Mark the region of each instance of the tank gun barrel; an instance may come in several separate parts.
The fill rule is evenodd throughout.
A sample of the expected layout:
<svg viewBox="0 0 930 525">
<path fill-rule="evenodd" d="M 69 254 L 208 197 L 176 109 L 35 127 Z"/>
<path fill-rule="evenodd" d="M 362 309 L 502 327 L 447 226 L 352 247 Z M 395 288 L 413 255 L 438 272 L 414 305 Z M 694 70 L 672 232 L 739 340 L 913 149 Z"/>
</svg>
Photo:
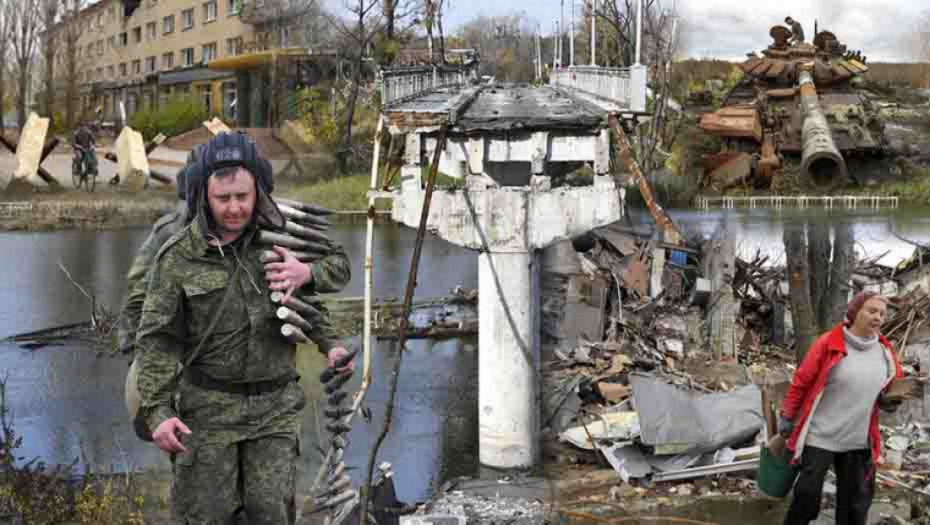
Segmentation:
<svg viewBox="0 0 930 525">
<path fill-rule="evenodd" d="M 810 179 L 819 189 L 832 189 L 844 184 L 847 178 L 847 171 L 845 161 L 835 144 L 829 125 L 820 105 L 812 72 L 805 69 L 799 73 L 800 95 L 800 107 L 802 126 L 802 140 L 801 175 Z"/>
</svg>

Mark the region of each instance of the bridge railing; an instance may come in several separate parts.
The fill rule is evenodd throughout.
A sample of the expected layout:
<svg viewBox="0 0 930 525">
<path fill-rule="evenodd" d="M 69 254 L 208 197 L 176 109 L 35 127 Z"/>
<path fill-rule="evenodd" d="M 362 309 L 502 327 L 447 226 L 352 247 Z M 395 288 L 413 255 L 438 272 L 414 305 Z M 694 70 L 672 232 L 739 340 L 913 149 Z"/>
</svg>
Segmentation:
<svg viewBox="0 0 930 525">
<path fill-rule="evenodd" d="M 646 110 L 646 66 L 638 65 L 626 68 L 612 68 L 597 66 L 573 66 L 553 70 L 550 74 L 551 84 L 555 86 L 575 90 L 608 100 L 632 111 L 638 111 L 642 112 Z"/>
<path fill-rule="evenodd" d="M 445 66 L 414 66 L 382 69 L 378 73 L 378 77 L 382 106 L 389 106 L 418 96 L 435 89 L 463 85 L 475 78 L 477 73 L 477 62 L 468 65 L 455 67 Z"/>
</svg>

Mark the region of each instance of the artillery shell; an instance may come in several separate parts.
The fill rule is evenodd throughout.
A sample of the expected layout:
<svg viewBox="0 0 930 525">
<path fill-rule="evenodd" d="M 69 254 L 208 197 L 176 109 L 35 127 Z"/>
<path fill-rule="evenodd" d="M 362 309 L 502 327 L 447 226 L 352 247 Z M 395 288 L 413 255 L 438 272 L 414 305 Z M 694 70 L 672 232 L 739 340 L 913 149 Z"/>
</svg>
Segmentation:
<svg viewBox="0 0 930 525">
<path fill-rule="evenodd" d="M 334 393 L 329 396 L 328 400 L 328 404 L 333 406 L 337 406 L 344 400 L 348 393 L 344 391 L 340 391 Z"/>
<path fill-rule="evenodd" d="M 346 355 L 336 360 L 334 364 L 335 368 L 339 369 L 343 368 L 349 364 L 354 358 L 358 352 L 358 348 L 355 348 Z"/>
<path fill-rule="evenodd" d="M 336 375 L 331 381 L 327 383 L 325 390 L 327 394 L 332 394 L 338 390 L 350 379 L 353 374 L 352 371 L 345 371 L 347 372 L 342 372 Z"/>
<path fill-rule="evenodd" d="M 313 332 L 313 326 L 301 316 L 291 309 L 285 306 L 281 306 L 275 311 L 278 318 L 286 323 L 296 326 L 306 332 Z"/>
<path fill-rule="evenodd" d="M 332 251 L 329 246 L 319 243 L 300 239 L 291 235 L 263 230 L 258 230 L 255 241 L 259 244 L 269 246 L 280 246 L 285 248 L 298 250 L 306 252 L 311 252 L 326 255 Z"/>
<path fill-rule="evenodd" d="M 280 329 L 281 333 L 287 340 L 293 344 L 303 343 L 306 344 L 311 343 L 311 340 L 296 326 L 289 324 L 283 324 Z"/>
<path fill-rule="evenodd" d="M 311 509 L 310 513 L 316 513 L 344 503 L 352 499 L 356 493 L 354 489 L 349 489 L 322 503 L 318 503 Z"/>
<path fill-rule="evenodd" d="M 351 425 L 343 422 L 335 422 L 330 424 L 325 425 L 326 430 L 334 434 L 340 434 L 348 432 L 351 430 Z"/>
<path fill-rule="evenodd" d="M 310 226 L 302 225 L 292 221 L 287 221 L 284 226 L 284 231 L 298 238 L 311 241 L 326 243 L 332 242 L 329 237 L 318 230 Z"/>
<path fill-rule="evenodd" d="M 333 211 L 319 206 L 290 199 L 280 198 L 276 198 L 275 201 L 280 204 L 288 206 L 292 208 L 300 210 L 310 214 L 319 215 L 331 215 Z"/>
<path fill-rule="evenodd" d="M 329 382 L 336 374 L 336 368 L 329 367 L 325 369 L 321 373 L 319 378 L 320 382 L 324 384 Z"/>
<path fill-rule="evenodd" d="M 324 256 L 317 253 L 297 251 L 295 250 L 289 250 L 291 254 L 301 262 L 313 262 L 320 259 Z M 282 262 L 283 258 L 276 252 L 269 250 L 265 250 L 260 256 L 260 261 L 264 264 L 274 262 Z"/>
<path fill-rule="evenodd" d="M 330 221 L 322 216 L 316 216 L 286 205 L 278 203 L 278 207 L 281 212 L 286 218 L 301 224 L 310 225 L 318 229 L 327 229 L 330 225 Z"/>
<path fill-rule="evenodd" d="M 335 419 L 339 419 L 348 415 L 353 412 L 351 408 L 327 408 L 323 410 L 327 418 Z"/>
<path fill-rule="evenodd" d="M 351 486 L 351 478 L 345 475 L 327 486 L 320 489 L 310 495 L 316 499 L 320 499 L 328 497 L 332 494 L 337 493 Z"/>
<path fill-rule="evenodd" d="M 327 480 L 328 484 L 332 484 L 336 480 L 341 478 L 345 472 L 346 466 L 344 462 L 339 461 L 331 474 Z"/>
<path fill-rule="evenodd" d="M 305 318 L 311 318 L 315 319 L 321 317 L 322 313 L 317 309 L 307 302 L 295 296 L 291 296 L 286 303 L 283 302 L 285 294 L 279 291 L 273 291 L 270 296 L 272 302 L 276 304 L 283 304 L 291 308 L 295 311 L 305 316 Z"/>
</svg>

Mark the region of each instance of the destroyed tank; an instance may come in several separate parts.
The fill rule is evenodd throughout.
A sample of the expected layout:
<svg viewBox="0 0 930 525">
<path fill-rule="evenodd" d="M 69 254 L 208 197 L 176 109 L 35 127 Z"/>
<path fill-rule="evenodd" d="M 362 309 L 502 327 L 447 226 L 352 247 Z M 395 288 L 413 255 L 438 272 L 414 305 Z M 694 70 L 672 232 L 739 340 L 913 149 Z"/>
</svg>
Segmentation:
<svg viewBox="0 0 930 525">
<path fill-rule="evenodd" d="M 739 66 L 746 75 L 724 97 L 720 110 L 702 115 L 699 126 L 704 132 L 723 138 L 722 152 L 704 156 L 704 183 L 721 191 L 742 183 L 764 188 L 771 187 L 774 176 L 781 173 L 785 156 L 800 156 L 800 178 L 825 193 L 838 189 L 847 183 L 847 160 L 853 157 L 882 155 L 885 150 L 884 125 L 861 84 L 868 67 L 862 53 L 849 51 L 830 31 L 816 31 L 813 43 L 789 43 L 790 29 L 777 25 L 769 30 L 773 41 L 759 56 L 753 53 Z"/>
</svg>

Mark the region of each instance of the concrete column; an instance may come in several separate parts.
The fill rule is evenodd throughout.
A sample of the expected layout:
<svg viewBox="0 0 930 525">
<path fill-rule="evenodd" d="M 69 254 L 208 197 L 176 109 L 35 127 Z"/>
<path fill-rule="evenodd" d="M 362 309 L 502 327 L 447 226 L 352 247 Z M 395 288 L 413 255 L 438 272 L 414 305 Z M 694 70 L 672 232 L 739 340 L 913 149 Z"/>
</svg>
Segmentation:
<svg viewBox="0 0 930 525">
<path fill-rule="evenodd" d="M 539 408 L 537 392 L 538 348 L 534 326 L 536 322 L 534 311 L 537 302 L 533 296 L 539 286 L 533 282 L 539 275 L 534 267 L 535 255 L 527 252 L 505 253 L 483 252 L 479 254 L 479 321 L 479 460 L 484 465 L 497 468 L 528 468 L 536 462 L 539 452 L 538 436 L 539 422 Z"/>
</svg>

